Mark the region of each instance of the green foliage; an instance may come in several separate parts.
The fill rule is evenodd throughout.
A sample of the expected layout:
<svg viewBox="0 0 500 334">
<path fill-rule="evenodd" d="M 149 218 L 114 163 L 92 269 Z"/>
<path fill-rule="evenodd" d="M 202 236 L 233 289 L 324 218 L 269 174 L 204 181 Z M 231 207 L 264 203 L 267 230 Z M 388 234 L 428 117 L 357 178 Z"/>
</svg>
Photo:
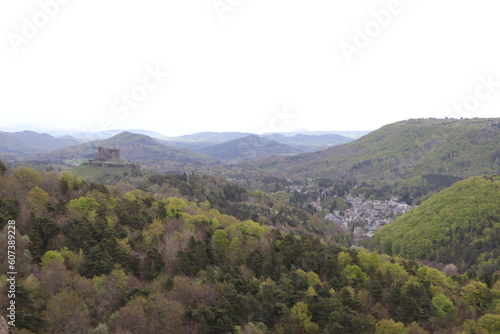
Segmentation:
<svg viewBox="0 0 500 334">
<path fill-rule="evenodd" d="M 44 181 L 28 189 L 13 175 L 0 176 L 0 204 L 10 212 L 18 208 L 17 227 L 18 280 L 16 299 L 22 307 L 18 308 L 19 327 L 33 332 L 52 333 L 260 333 L 403 333 L 496 331 L 500 299 L 500 281 L 497 275 L 481 275 L 480 280 L 472 273 L 448 277 L 439 271 L 412 261 L 340 246 L 298 228 L 291 232 L 281 232 L 291 227 L 284 224 L 277 229 L 264 223 L 271 218 L 287 220 L 292 211 L 280 216 L 269 213 L 278 210 L 287 211 L 289 207 L 264 192 L 251 195 L 237 186 L 228 186 L 219 178 L 193 176 L 187 183 L 187 175 L 156 179 L 166 183 L 141 186 L 141 191 L 126 183 L 107 186 L 88 183 L 69 174 L 39 173 Z M 268 214 L 264 219 L 240 219 L 218 209 L 234 207 L 250 195 L 247 208 Z M 29 193 L 36 187 L 49 195 L 49 205 L 34 213 Z M 12 185 L 20 194 L 14 193 L 4 185 Z M 8 240 L 4 228 L 2 240 Z M 181 195 L 179 188 L 190 194 Z"/>
<path fill-rule="evenodd" d="M 88 333 L 90 329 L 88 309 L 83 299 L 75 292 L 68 289 L 66 289 L 50 298 L 47 304 L 47 308 L 44 312 L 44 320 L 46 321 L 48 332 L 53 333 L 71 333 L 80 334 Z"/>
<path fill-rule="evenodd" d="M 486 314 L 478 319 L 477 321 L 478 325 L 488 331 L 488 333 L 492 334 L 493 333 L 500 333 L 500 314 Z"/>
<path fill-rule="evenodd" d="M 317 324 L 311 321 L 312 318 L 307 304 L 303 302 L 298 302 L 291 308 L 290 312 L 291 318 L 295 325 L 294 333 L 313 334 L 319 333 L 320 328 Z"/>
<path fill-rule="evenodd" d="M 500 176 L 481 176 L 459 182 L 433 196 L 418 207 L 375 233 L 374 240 L 379 246 L 380 250 L 389 254 L 413 259 L 420 258 L 443 263 L 453 263 L 463 270 L 467 268 L 481 268 L 491 275 L 500 265 L 500 250 L 497 246 L 500 240 Z"/>
<path fill-rule="evenodd" d="M 486 314 L 475 321 L 471 320 L 466 320 L 465 325 L 466 331 L 463 333 L 470 334 L 493 334 L 500 333 L 500 314 Z"/>
<path fill-rule="evenodd" d="M 453 306 L 453 302 L 445 295 L 441 293 L 442 294 L 436 295 L 438 296 L 433 297 L 432 302 L 433 306 L 436 308 L 437 312 L 439 318 L 443 318 Z"/>
<path fill-rule="evenodd" d="M 363 272 L 359 266 L 355 265 L 348 265 L 344 268 L 343 272 L 346 276 L 348 280 L 351 284 L 359 284 L 365 282 L 367 278 L 367 275 Z"/>
<path fill-rule="evenodd" d="M 40 188 L 36 186 L 30 190 L 28 194 L 28 200 L 30 203 L 33 210 L 38 213 L 39 212 L 48 204 L 49 200 L 49 194 Z"/>
<path fill-rule="evenodd" d="M 80 197 L 80 198 L 72 200 L 68 203 L 68 208 L 79 212 L 83 214 L 88 214 L 93 211 L 97 210 L 99 206 L 95 199 L 86 197 Z"/>
<path fill-rule="evenodd" d="M 324 178 L 332 180 L 345 179 L 359 181 L 358 187 L 352 191 L 365 194 L 367 198 L 373 195 L 379 198 L 395 195 L 402 197 L 404 201 L 418 203 L 429 194 L 450 186 L 458 180 L 479 175 L 498 173 L 500 169 L 500 154 L 498 146 L 500 139 L 500 118 L 466 119 L 462 120 L 422 119 L 407 120 L 387 125 L 352 142 L 310 154 L 304 154 L 286 158 L 270 157 L 250 163 L 245 172 L 246 179 L 258 173 L 265 177 L 286 178 L 299 181 L 309 178 L 315 179 L 325 185 Z"/>
<path fill-rule="evenodd" d="M 26 188 L 30 189 L 37 185 L 38 183 L 41 179 L 40 173 L 36 170 L 32 168 L 23 167 L 19 167 L 14 170 L 14 177 Z"/>
<path fill-rule="evenodd" d="M 408 334 L 408 332 L 405 328 L 404 324 L 400 322 L 396 322 L 391 319 L 386 320 L 385 319 L 378 321 L 376 325 L 375 334 Z"/>
<path fill-rule="evenodd" d="M 44 267 L 46 267 L 50 262 L 55 261 L 59 262 L 60 263 L 64 263 L 64 258 L 60 252 L 58 251 L 47 251 L 42 258 L 41 262 L 41 266 Z"/>
</svg>

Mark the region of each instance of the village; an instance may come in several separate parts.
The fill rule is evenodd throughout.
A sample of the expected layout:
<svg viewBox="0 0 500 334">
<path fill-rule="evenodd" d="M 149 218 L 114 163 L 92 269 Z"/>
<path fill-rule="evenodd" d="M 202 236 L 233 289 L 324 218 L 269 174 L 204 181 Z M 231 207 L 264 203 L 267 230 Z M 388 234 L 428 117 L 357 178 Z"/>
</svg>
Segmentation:
<svg viewBox="0 0 500 334">
<path fill-rule="evenodd" d="M 371 238 L 376 230 L 380 229 L 381 227 L 390 223 L 397 217 L 403 215 L 415 207 L 402 202 L 398 202 L 398 198 L 394 197 L 387 201 L 375 200 L 368 200 L 363 197 L 354 197 L 348 194 L 345 199 L 347 203 L 350 203 L 350 207 L 344 211 L 334 210 L 333 213 L 327 213 L 324 218 L 329 221 L 340 226 L 343 230 L 348 231 L 353 233 L 355 239 Z"/>
</svg>

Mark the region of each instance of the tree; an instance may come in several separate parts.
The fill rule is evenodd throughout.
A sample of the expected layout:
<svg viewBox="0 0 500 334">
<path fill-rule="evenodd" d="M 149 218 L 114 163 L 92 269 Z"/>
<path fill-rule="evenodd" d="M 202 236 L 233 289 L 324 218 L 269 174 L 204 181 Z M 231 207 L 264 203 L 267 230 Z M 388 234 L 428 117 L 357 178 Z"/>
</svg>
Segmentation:
<svg viewBox="0 0 500 334">
<path fill-rule="evenodd" d="M 486 314 L 478 319 L 477 322 L 481 327 L 489 331 L 489 333 L 500 333 L 500 314 Z"/>
<path fill-rule="evenodd" d="M 443 318 L 453 306 L 453 302 L 445 295 L 441 293 L 441 294 L 438 295 L 432 298 L 432 303 L 435 308 L 436 308 L 437 312 L 439 318 Z"/>
<path fill-rule="evenodd" d="M 490 292 L 487 287 L 487 285 L 481 282 L 474 281 L 465 286 L 460 294 L 465 303 L 474 310 L 476 314 L 481 315 L 487 307 L 492 297 Z"/>
<path fill-rule="evenodd" d="M 36 214 L 40 214 L 48 202 L 49 200 L 49 194 L 37 186 L 36 186 L 30 190 L 28 196 L 28 201 L 30 204 L 32 209 L 35 213 Z"/>
<path fill-rule="evenodd" d="M 205 269 L 209 262 L 206 245 L 202 242 L 197 240 L 192 236 L 189 240 L 187 249 L 179 251 L 177 255 L 177 260 L 175 264 L 175 270 L 179 273 L 184 274 L 188 276 L 195 276 L 200 270 Z"/>
<path fill-rule="evenodd" d="M 152 280 L 156 278 L 159 274 L 161 274 L 164 268 L 164 264 L 160 253 L 157 248 L 152 248 L 147 252 L 147 256 L 144 262 L 145 271 L 146 277 L 148 280 Z"/>
<path fill-rule="evenodd" d="M 184 333 L 184 320 L 183 318 L 185 309 L 181 303 L 179 302 L 168 300 L 165 295 L 158 294 L 150 296 L 143 308 L 148 320 L 149 333 L 153 334 L 158 333 Z"/>
<path fill-rule="evenodd" d="M 114 269 L 109 275 L 105 276 L 94 277 L 92 281 L 97 293 L 95 312 L 99 321 L 106 322 L 110 315 L 118 309 L 121 305 L 125 304 L 126 300 L 127 281 L 128 279 L 125 273 L 122 269 Z"/>
<path fill-rule="evenodd" d="M 113 267 L 113 263 L 112 259 L 103 243 L 100 243 L 92 248 L 87 256 L 86 261 L 86 275 L 90 277 L 96 275 L 108 274 L 112 271 Z"/>
<path fill-rule="evenodd" d="M 50 296 L 54 295 L 62 290 L 66 282 L 70 276 L 69 270 L 68 272 L 60 258 L 56 257 L 50 258 L 50 256 L 46 258 L 46 259 L 42 268 L 41 277 L 41 281 L 42 285 L 46 290 Z"/>
<path fill-rule="evenodd" d="M 14 176 L 25 188 L 30 189 L 37 185 L 40 180 L 41 180 L 41 176 L 39 172 L 36 170 L 32 168 L 24 167 L 19 167 L 14 170 Z"/>
<path fill-rule="evenodd" d="M 68 203 L 68 209 L 73 210 L 85 215 L 88 215 L 89 213 L 98 209 L 99 205 L 95 199 L 94 198 L 86 197 L 80 197 L 80 198 L 72 200 Z"/>
<path fill-rule="evenodd" d="M 47 267 L 51 261 L 56 261 L 62 264 L 64 263 L 64 259 L 61 253 L 58 251 L 50 250 L 52 251 L 47 251 L 43 256 L 41 262 L 41 266 L 43 267 Z"/>
<path fill-rule="evenodd" d="M 390 319 L 382 319 L 376 323 L 375 330 L 375 334 L 408 334 L 408 332 L 405 328 L 404 324 L 400 322 L 395 322 L 394 320 Z"/>
<path fill-rule="evenodd" d="M 30 252 L 35 260 L 40 260 L 42 255 L 46 252 L 49 247 L 49 243 L 54 237 L 58 235 L 59 231 L 59 227 L 53 220 L 46 218 L 36 218 L 32 212 L 30 218 L 31 228 L 28 233 L 29 238 L 31 242 L 29 246 Z"/>
<path fill-rule="evenodd" d="M 359 266 L 355 265 L 348 265 L 344 268 L 343 272 L 346 276 L 350 283 L 354 285 L 357 284 L 363 283 L 367 278 L 367 274 L 363 272 Z"/>
<path fill-rule="evenodd" d="M 0 176 L 6 175 L 5 174 L 7 170 L 7 167 L 5 163 L 3 162 L 5 161 L 0 160 Z"/>
<path fill-rule="evenodd" d="M 45 311 L 43 317 L 47 325 L 47 329 L 49 333 L 58 334 L 72 333 L 73 334 L 87 334 L 90 330 L 90 324 L 87 306 L 79 295 L 75 291 L 68 289 L 64 289 L 59 293 L 50 298 Z"/>
<path fill-rule="evenodd" d="M 143 297 L 137 297 L 129 302 L 127 305 L 123 307 L 112 315 L 109 322 L 110 328 L 112 333 L 117 333 L 121 331 L 132 334 L 144 334 L 147 327 L 147 318 L 145 313 L 143 307 L 146 301 Z"/>
<path fill-rule="evenodd" d="M 352 258 L 350 254 L 346 252 L 343 251 L 338 253 L 338 263 L 342 266 L 344 267 L 352 263 Z"/>
<path fill-rule="evenodd" d="M 291 308 L 290 313 L 291 318 L 295 329 L 294 333 L 301 334 L 314 334 L 319 333 L 319 325 L 311 321 L 312 317 L 307 304 L 303 302 L 298 302 Z"/>
</svg>

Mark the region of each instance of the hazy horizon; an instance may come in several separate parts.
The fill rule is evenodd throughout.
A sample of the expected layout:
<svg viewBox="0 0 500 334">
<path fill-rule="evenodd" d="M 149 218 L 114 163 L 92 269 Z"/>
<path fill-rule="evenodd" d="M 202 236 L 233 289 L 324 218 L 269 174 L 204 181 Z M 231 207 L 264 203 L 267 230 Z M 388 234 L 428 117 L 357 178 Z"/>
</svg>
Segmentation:
<svg viewBox="0 0 500 334">
<path fill-rule="evenodd" d="M 35 125 L 15 125 L 11 127 L 2 127 L 0 124 L 0 132 L 6 132 L 11 133 L 27 131 L 31 131 L 39 133 L 47 133 L 55 136 L 59 136 L 82 133 L 81 134 L 87 133 L 96 134 L 104 132 L 120 132 L 127 131 L 131 132 L 138 131 L 155 133 L 167 137 L 177 137 L 188 136 L 203 133 L 244 133 L 260 135 L 275 134 L 289 134 L 308 133 L 312 134 L 333 133 L 369 133 L 387 125 L 411 119 L 403 119 L 392 123 L 383 124 L 379 127 L 371 129 L 358 129 L 354 128 L 348 129 L 334 129 L 312 130 L 301 128 L 293 129 L 286 131 L 281 131 L 257 132 L 232 130 L 226 131 L 219 131 L 205 130 L 194 132 L 175 134 L 170 134 L 160 130 L 160 131 L 144 128 L 114 128 L 103 130 L 86 131 L 75 128 L 70 128 L 66 129 L 58 128 L 42 127 Z M 418 118 L 421 119 L 455 119 L 459 120 L 460 118 L 449 117 L 437 118 L 432 117 L 430 118 Z M 472 117 L 471 119 L 477 119 L 498 118 L 500 117 Z M 461 117 L 461 119 L 469 119 L 466 117 Z"/>
<path fill-rule="evenodd" d="M 76 129 L 72 129 L 42 128 L 35 126 L 22 125 L 18 126 L 14 126 L 11 128 L 0 128 L 0 132 L 14 133 L 18 132 L 29 131 L 40 133 L 45 133 L 55 135 L 61 135 L 75 133 L 90 133 L 97 134 L 101 132 L 117 132 L 130 131 L 128 132 L 140 131 L 156 133 L 168 137 L 179 137 L 193 135 L 201 133 L 244 133 L 260 135 L 273 134 L 284 134 L 307 133 L 346 133 L 367 132 L 371 132 L 377 129 L 363 129 L 341 130 L 319 130 L 297 129 L 293 129 L 289 131 L 259 133 L 255 132 L 241 131 L 201 131 L 189 133 L 183 133 L 176 135 L 172 135 L 159 131 L 141 128 L 128 128 L 124 129 L 116 128 L 104 130 L 88 131 L 84 131 Z"/>
</svg>

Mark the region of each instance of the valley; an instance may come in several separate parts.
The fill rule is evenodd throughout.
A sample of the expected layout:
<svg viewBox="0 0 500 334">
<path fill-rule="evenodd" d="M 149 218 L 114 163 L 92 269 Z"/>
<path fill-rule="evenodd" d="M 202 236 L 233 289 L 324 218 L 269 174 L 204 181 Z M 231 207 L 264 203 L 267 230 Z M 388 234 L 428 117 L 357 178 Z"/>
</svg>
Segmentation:
<svg viewBox="0 0 500 334">
<path fill-rule="evenodd" d="M 446 333 L 485 334 L 497 333 L 500 316 L 500 118 L 483 119 L 417 119 L 390 124 L 368 133 L 352 132 L 359 139 L 334 133 L 298 133 L 258 135 L 240 132 L 206 132 L 172 138 L 148 130 L 110 131 L 104 134 L 61 134 L 57 137 L 33 132 L 0 133 L 0 199 L 1 249 L 7 249 L 7 222 L 15 221 L 17 232 L 18 312 L 16 333 L 71 333 L 75 325 L 85 333 L 246 333 L 262 334 L 279 333 Z M 0 297 L 2 308 L 8 299 Z M 0 263 L 7 267 L 5 256 Z"/>
</svg>

